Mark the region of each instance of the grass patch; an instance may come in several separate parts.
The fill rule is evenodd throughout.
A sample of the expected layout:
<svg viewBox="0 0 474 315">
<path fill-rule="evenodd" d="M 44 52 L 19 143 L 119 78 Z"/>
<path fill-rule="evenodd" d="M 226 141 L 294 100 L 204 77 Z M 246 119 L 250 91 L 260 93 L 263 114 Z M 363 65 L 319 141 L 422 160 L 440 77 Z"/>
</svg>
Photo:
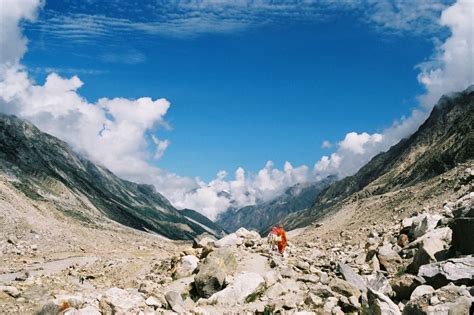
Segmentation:
<svg viewBox="0 0 474 315">
<path fill-rule="evenodd" d="M 396 276 L 404 276 L 402 275 L 406 274 L 407 270 L 407 267 L 406 266 L 403 266 L 399 267 L 397 271 Z"/>
</svg>

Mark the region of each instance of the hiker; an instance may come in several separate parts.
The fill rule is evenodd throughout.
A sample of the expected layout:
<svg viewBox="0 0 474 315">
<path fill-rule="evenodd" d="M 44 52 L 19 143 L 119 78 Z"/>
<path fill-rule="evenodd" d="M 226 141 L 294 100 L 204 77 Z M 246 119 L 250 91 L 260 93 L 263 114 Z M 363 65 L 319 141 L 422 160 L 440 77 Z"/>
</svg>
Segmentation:
<svg viewBox="0 0 474 315">
<path fill-rule="evenodd" d="M 276 228 L 276 233 L 279 238 L 278 245 L 278 249 L 279 253 L 283 255 L 285 249 L 287 245 L 287 241 L 285 229 L 284 231 L 283 227 L 281 223 L 278 228 L 277 230 Z"/>
<path fill-rule="evenodd" d="M 277 245 L 278 243 L 281 239 L 277 234 L 277 229 L 274 225 L 271 230 L 269 234 L 268 233 L 267 241 L 270 247 L 270 251 L 274 251 L 277 249 Z"/>
</svg>

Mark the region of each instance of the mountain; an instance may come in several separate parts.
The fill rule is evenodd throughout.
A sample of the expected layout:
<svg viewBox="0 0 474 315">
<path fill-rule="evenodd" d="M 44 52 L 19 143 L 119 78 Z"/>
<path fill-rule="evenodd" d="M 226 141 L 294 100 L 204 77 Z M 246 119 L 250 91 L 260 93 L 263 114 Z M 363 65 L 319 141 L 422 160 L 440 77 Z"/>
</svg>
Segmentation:
<svg viewBox="0 0 474 315">
<path fill-rule="evenodd" d="M 211 234 L 216 236 L 219 237 L 226 235 L 226 231 L 220 226 L 205 216 L 198 212 L 194 210 L 190 209 L 182 209 L 184 210 L 180 210 L 180 213 L 186 217 L 189 220 L 199 225 Z"/>
<path fill-rule="evenodd" d="M 270 226 L 277 223 L 283 218 L 289 214 L 298 211 L 311 207 L 319 193 L 330 184 L 335 181 L 335 177 L 332 176 L 315 183 L 310 183 L 298 184 L 287 189 L 284 193 L 273 200 L 252 205 L 237 209 L 230 209 L 220 215 L 216 221 L 221 226 L 228 231 L 234 231 L 241 227 L 249 229 L 254 229 L 258 231 L 264 231 Z"/>
<path fill-rule="evenodd" d="M 27 196 L 32 200 L 51 204 L 63 214 L 89 225 L 95 225 L 108 219 L 138 230 L 156 233 L 172 239 L 191 239 L 200 234 L 214 230 L 218 231 L 217 236 L 222 232 L 212 224 L 210 228 L 205 226 L 208 222 L 202 223 L 203 220 L 189 219 L 182 213 L 173 207 L 169 201 L 155 190 L 153 186 L 133 183 L 119 178 L 107 169 L 88 160 L 74 152 L 68 144 L 41 131 L 30 123 L 12 116 L 0 115 L 0 175 L 4 175 L 16 190 Z"/>
<path fill-rule="evenodd" d="M 428 118 L 412 136 L 402 140 L 387 151 L 379 154 L 373 158 L 355 174 L 334 183 L 321 192 L 312 208 L 289 215 L 285 220 L 285 225 L 289 228 L 301 227 L 309 224 L 329 211 L 336 210 L 344 202 L 384 194 L 425 182 L 453 168 L 460 163 L 472 160 L 474 156 L 474 137 L 473 133 L 474 119 L 474 85 L 464 91 L 442 97 L 432 111 Z"/>
</svg>

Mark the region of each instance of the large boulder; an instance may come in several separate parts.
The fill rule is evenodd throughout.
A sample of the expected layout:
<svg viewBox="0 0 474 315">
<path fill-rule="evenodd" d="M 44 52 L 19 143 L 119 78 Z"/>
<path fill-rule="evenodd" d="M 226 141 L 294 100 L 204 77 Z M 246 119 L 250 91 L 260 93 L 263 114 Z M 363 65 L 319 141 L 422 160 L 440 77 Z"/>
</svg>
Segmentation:
<svg viewBox="0 0 474 315">
<path fill-rule="evenodd" d="M 350 283 L 357 288 L 362 292 L 366 292 L 367 288 L 366 281 L 358 274 L 348 265 L 341 263 L 338 264 L 338 269 L 342 276 L 344 280 L 345 280 Z"/>
<path fill-rule="evenodd" d="M 183 314 L 186 313 L 186 310 L 184 302 L 181 295 L 178 292 L 174 291 L 170 291 L 165 294 L 165 298 L 168 303 L 168 304 L 171 309 L 179 314 Z"/>
<path fill-rule="evenodd" d="M 233 246 L 240 245 L 243 243 L 243 239 L 242 238 L 237 236 L 235 233 L 231 233 L 231 234 L 225 236 L 214 243 L 215 247 L 219 248 L 224 247 L 228 247 Z"/>
<path fill-rule="evenodd" d="M 418 243 L 419 247 L 413 258 L 412 263 L 408 267 L 408 271 L 412 273 L 416 274 L 421 266 L 443 260 L 447 258 L 448 251 L 451 238 L 451 228 L 444 228 L 433 230 L 423 236 L 421 242 Z"/>
<path fill-rule="evenodd" d="M 458 285 L 474 285 L 474 256 L 465 256 L 467 257 L 455 258 L 444 261 L 421 266 L 418 273 L 418 276 L 422 277 L 426 280 L 427 284 L 431 285 L 435 288 L 439 288 L 446 285 L 451 282 Z"/>
<path fill-rule="evenodd" d="M 424 295 L 429 294 L 430 294 L 436 290 L 431 286 L 427 285 L 420 285 L 413 291 L 410 297 L 410 300 L 413 300 L 418 298 Z"/>
<path fill-rule="evenodd" d="M 415 298 L 407 303 L 403 311 L 404 315 L 418 314 L 422 315 L 441 314 L 472 314 L 472 307 L 474 299 L 465 288 L 452 285 L 448 285 L 435 291 L 429 292 Z"/>
<path fill-rule="evenodd" d="M 381 266 L 383 266 L 384 269 L 391 274 L 395 274 L 398 270 L 402 262 L 403 262 L 402 259 L 396 251 L 392 249 L 392 245 L 390 244 L 386 244 L 378 248 L 377 256 Z"/>
<path fill-rule="evenodd" d="M 264 288 L 265 282 L 264 278 L 260 275 L 256 273 L 250 272 L 243 272 L 235 276 L 234 280 L 224 289 L 212 295 L 209 299 L 210 304 L 232 305 L 234 304 L 246 302 L 247 299 L 253 299 L 252 295 L 256 295 Z"/>
<path fill-rule="evenodd" d="M 221 290 L 224 284 L 226 276 L 234 272 L 237 267 L 237 262 L 235 254 L 231 248 L 219 248 L 209 254 L 206 258 L 198 267 L 198 271 L 195 277 L 194 286 L 199 297 L 207 298 L 216 292 Z"/>
</svg>

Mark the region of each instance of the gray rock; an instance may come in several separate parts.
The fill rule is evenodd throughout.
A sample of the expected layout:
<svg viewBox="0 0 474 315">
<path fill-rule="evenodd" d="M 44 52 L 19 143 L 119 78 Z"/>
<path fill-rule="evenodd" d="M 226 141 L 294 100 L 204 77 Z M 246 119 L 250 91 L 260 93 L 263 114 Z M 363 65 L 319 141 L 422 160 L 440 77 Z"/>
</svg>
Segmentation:
<svg viewBox="0 0 474 315">
<path fill-rule="evenodd" d="M 357 287 L 350 283 L 344 280 L 338 278 L 334 278 L 330 281 L 329 285 L 333 291 L 338 293 L 347 297 L 354 296 L 357 298 L 361 297 L 361 292 Z"/>
<path fill-rule="evenodd" d="M 457 285 L 474 285 L 474 256 L 465 256 L 467 257 L 449 259 L 445 261 L 421 266 L 418 273 L 418 276 L 422 277 L 426 280 L 427 284 L 431 285 L 435 288 L 439 288 L 451 282 Z"/>
<path fill-rule="evenodd" d="M 371 289 L 386 295 L 391 295 L 392 293 L 392 288 L 389 281 L 381 272 L 377 272 L 377 273 L 367 276 L 367 286 Z"/>
<path fill-rule="evenodd" d="M 276 283 L 266 290 L 265 295 L 266 296 L 271 299 L 276 299 L 287 293 L 289 291 L 280 283 Z"/>
<path fill-rule="evenodd" d="M 472 307 L 474 300 L 466 289 L 462 287 L 458 287 L 454 285 L 448 285 L 437 290 L 418 297 L 410 301 L 405 305 L 403 313 L 405 315 L 418 314 L 423 315 L 440 314 L 444 314 L 448 315 L 453 314 L 468 314 L 472 313 Z"/>
<path fill-rule="evenodd" d="M 226 275 L 236 270 L 237 266 L 236 258 L 234 252 L 229 248 L 219 248 L 208 255 L 204 261 L 198 267 L 198 273 L 196 274 L 194 284 L 197 294 L 201 297 L 207 298 L 216 292 L 221 290 L 225 281 Z"/>
<path fill-rule="evenodd" d="M 243 227 L 241 227 L 235 232 L 236 236 L 242 238 L 252 240 L 257 240 L 261 239 L 260 235 L 258 232 L 254 231 L 250 231 L 246 229 Z"/>
<path fill-rule="evenodd" d="M 410 297 L 410 300 L 413 300 L 419 298 L 419 297 L 424 295 L 433 293 L 435 291 L 433 287 L 428 285 L 420 285 L 413 291 Z"/>
<path fill-rule="evenodd" d="M 183 314 L 186 313 L 186 310 L 183 299 L 179 293 L 175 291 L 170 291 L 165 294 L 165 298 L 168 303 L 168 304 L 171 309 L 179 314 Z"/>
<path fill-rule="evenodd" d="M 402 259 L 397 252 L 392 249 L 392 245 L 390 244 L 386 244 L 378 248 L 377 256 L 379 260 L 381 266 L 383 266 L 385 270 L 391 274 L 395 274 L 398 270 L 402 261 Z"/>
<path fill-rule="evenodd" d="M 279 272 L 275 270 L 269 270 L 264 276 L 265 282 L 267 287 L 270 287 L 281 280 L 282 278 Z"/>
<path fill-rule="evenodd" d="M 446 241 L 448 237 L 445 234 L 449 235 L 449 241 L 451 237 L 451 230 L 448 228 L 443 228 L 448 231 L 444 234 L 440 233 L 428 233 L 432 236 L 424 238 L 422 242 L 420 242 L 420 247 L 414 256 L 411 264 L 407 268 L 410 273 L 416 274 L 421 266 L 443 260 L 447 258 L 447 254 L 449 245 L 450 244 Z M 435 232 L 436 230 L 431 231 Z"/>
<path fill-rule="evenodd" d="M 434 229 L 437 226 L 438 222 L 442 217 L 441 215 L 437 215 L 437 214 L 432 215 L 427 213 L 423 213 L 413 218 L 413 219 L 409 234 L 411 237 L 415 239 L 423 235 L 429 231 Z"/>
<path fill-rule="evenodd" d="M 232 305 L 237 303 L 241 303 L 245 302 L 247 298 L 254 294 L 258 294 L 264 287 L 265 281 L 262 276 L 256 273 L 250 272 L 242 272 L 235 277 L 233 282 L 224 289 L 212 295 L 209 299 L 209 303 L 213 304 L 215 303 L 223 305 Z"/>
<path fill-rule="evenodd" d="M 401 314 L 398 306 L 389 298 L 383 294 L 373 290 L 369 288 L 368 293 L 368 307 L 371 313 L 368 314 L 381 315 L 397 315 Z"/>
<path fill-rule="evenodd" d="M 152 307 L 158 308 L 162 307 L 162 305 L 161 300 L 154 296 L 150 296 L 145 300 L 145 304 L 149 306 L 154 306 Z"/>
<path fill-rule="evenodd" d="M 224 247 L 228 247 L 233 246 L 240 245 L 243 243 L 243 239 L 239 237 L 234 233 L 232 233 L 230 234 L 225 236 L 214 243 L 215 247 L 219 248 Z"/>
<path fill-rule="evenodd" d="M 353 285 L 360 290 L 360 291 L 365 292 L 367 291 L 367 287 L 366 282 L 360 275 L 354 272 L 352 268 L 348 265 L 341 263 L 338 264 L 338 269 L 342 276 L 344 280 L 345 280 Z"/>
</svg>

